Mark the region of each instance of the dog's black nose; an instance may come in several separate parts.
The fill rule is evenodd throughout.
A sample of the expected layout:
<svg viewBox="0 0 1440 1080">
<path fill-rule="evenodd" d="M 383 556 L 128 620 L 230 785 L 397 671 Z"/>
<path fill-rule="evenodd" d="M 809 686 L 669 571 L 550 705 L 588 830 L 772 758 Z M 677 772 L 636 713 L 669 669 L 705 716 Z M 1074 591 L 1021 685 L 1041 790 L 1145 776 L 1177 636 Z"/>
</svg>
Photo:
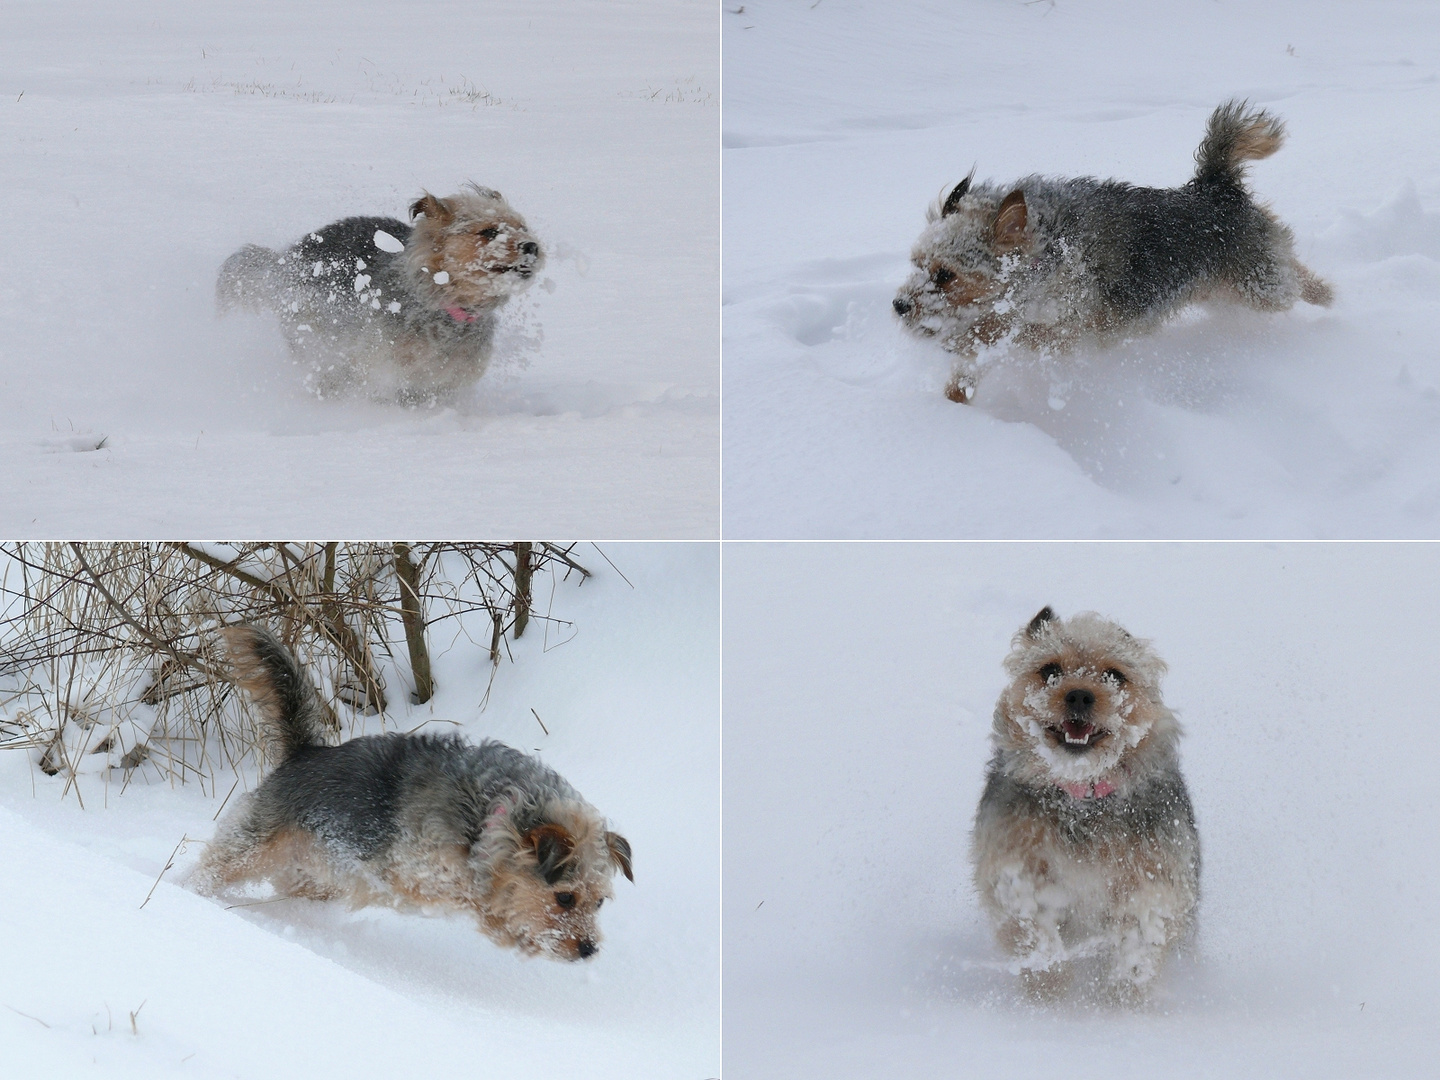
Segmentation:
<svg viewBox="0 0 1440 1080">
<path fill-rule="evenodd" d="M 898 297 L 893 300 L 892 305 L 897 314 L 902 316 L 908 313 L 914 305 L 911 302 L 902 298 Z"/>
<path fill-rule="evenodd" d="M 523 254 L 530 255 L 537 255 L 539 252 L 538 244 L 532 241 L 521 244 L 520 249 Z"/>
<path fill-rule="evenodd" d="M 1086 689 L 1076 688 L 1066 693 L 1064 700 L 1066 705 L 1073 713 L 1082 713 L 1087 712 L 1093 707 L 1095 700 L 1094 693 Z"/>
<path fill-rule="evenodd" d="M 577 944 L 577 950 L 578 956 L 582 959 L 588 958 L 598 952 L 598 946 L 592 941 L 588 939 L 582 939 Z"/>
</svg>

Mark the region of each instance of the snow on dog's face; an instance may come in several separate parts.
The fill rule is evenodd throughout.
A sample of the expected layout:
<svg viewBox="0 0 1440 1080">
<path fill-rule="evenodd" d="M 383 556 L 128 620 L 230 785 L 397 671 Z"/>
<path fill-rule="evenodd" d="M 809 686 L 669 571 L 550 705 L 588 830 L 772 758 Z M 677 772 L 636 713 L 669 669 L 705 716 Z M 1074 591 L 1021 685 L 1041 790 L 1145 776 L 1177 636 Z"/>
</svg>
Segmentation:
<svg viewBox="0 0 1440 1080">
<path fill-rule="evenodd" d="M 524 290 L 544 264 L 543 252 L 523 219 L 497 191 L 476 186 L 470 190 L 441 199 L 427 193 L 410 207 L 412 217 L 418 219 L 404 255 L 413 277 L 422 284 L 437 308 L 457 308 L 470 312 L 498 307 L 512 295 Z"/>
<path fill-rule="evenodd" d="M 529 955 L 544 955 L 563 960 L 586 960 L 598 952 L 601 939 L 597 917 L 602 904 L 613 896 L 611 877 L 618 870 L 633 882 L 630 845 L 621 835 L 607 830 L 592 808 L 579 803 L 547 806 L 544 822 L 519 832 L 510 826 L 508 813 L 488 826 L 473 855 L 490 883 L 479 910 L 482 930 L 498 944 L 512 946 Z"/>
<path fill-rule="evenodd" d="M 1093 613 L 1080 613 L 1066 622 L 1046 606 L 1015 636 L 1004 666 L 1013 679 L 998 701 L 995 716 L 995 739 L 1007 758 L 1007 772 L 1019 781 L 1040 785 L 1094 784 L 1093 794 L 1103 795 L 1123 787 L 1143 773 L 1151 750 L 1176 738 L 1179 726 L 1162 701 L 1159 682 L 1167 668 L 1147 642 L 1133 637 L 1120 626 Z"/>
<path fill-rule="evenodd" d="M 929 223 L 912 250 L 913 273 L 898 292 L 892 306 L 906 328 L 920 336 L 937 337 L 945 348 L 959 352 L 998 340 L 1008 325 L 1003 309 L 1010 275 L 1034 240 L 1027 228 L 1027 208 L 1024 194 L 1018 188 L 1003 197 L 988 185 L 972 191 L 968 176 L 928 215 Z"/>
</svg>

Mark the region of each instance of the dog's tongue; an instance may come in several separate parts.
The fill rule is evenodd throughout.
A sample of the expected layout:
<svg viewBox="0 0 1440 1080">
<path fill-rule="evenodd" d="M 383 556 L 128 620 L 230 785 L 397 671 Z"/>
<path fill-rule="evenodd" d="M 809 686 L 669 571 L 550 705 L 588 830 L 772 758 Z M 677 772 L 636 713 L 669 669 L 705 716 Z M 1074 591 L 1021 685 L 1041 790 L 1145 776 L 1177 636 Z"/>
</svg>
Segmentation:
<svg viewBox="0 0 1440 1080">
<path fill-rule="evenodd" d="M 1074 718 L 1069 718 L 1064 721 L 1062 726 L 1065 737 L 1067 743 L 1076 744 L 1086 744 L 1095 730 L 1094 724 Z"/>
</svg>

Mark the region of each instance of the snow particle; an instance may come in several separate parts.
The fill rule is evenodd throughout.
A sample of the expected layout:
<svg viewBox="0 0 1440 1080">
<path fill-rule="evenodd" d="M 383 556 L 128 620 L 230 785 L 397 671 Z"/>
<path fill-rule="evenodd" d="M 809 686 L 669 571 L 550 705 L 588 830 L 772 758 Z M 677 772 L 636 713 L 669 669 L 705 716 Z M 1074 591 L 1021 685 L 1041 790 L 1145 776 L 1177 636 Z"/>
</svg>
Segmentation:
<svg viewBox="0 0 1440 1080">
<path fill-rule="evenodd" d="M 373 239 L 375 246 L 382 251 L 393 253 L 398 253 L 404 250 L 403 243 L 390 234 L 382 230 L 377 230 Z"/>
</svg>

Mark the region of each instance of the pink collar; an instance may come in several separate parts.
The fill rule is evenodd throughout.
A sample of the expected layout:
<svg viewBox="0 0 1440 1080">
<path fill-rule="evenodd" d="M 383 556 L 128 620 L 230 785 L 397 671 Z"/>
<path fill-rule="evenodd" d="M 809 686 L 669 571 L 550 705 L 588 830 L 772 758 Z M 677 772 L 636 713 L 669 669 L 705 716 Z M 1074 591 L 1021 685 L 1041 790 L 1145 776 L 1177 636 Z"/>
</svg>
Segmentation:
<svg viewBox="0 0 1440 1080">
<path fill-rule="evenodd" d="M 446 313 L 452 317 L 455 321 L 465 323 L 476 321 L 477 316 L 469 313 L 457 306 L 452 306 L 445 309 Z"/>
<path fill-rule="evenodd" d="M 1082 800 L 1094 798 L 1103 798 L 1113 793 L 1116 789 L 1116 784 L 1102 778 L 1092 782 L 1060 783 L 1056 785 L 1077 800 Z"/>
</svg>

